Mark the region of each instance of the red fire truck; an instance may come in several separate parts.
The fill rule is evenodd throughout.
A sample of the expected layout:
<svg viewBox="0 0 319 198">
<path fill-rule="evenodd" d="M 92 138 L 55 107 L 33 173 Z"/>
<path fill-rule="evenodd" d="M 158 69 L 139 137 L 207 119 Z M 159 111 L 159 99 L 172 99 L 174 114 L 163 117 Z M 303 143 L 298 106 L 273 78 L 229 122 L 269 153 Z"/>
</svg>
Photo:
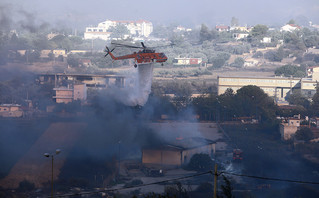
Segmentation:
<svg viewBox="0 0 319 198">
<path fill-rule="evenodd" d="M 240 149 L 234 149 L 233 152 L 233 161 L 239 161 L 243 160 L 243 151 Z"/>
</svg>

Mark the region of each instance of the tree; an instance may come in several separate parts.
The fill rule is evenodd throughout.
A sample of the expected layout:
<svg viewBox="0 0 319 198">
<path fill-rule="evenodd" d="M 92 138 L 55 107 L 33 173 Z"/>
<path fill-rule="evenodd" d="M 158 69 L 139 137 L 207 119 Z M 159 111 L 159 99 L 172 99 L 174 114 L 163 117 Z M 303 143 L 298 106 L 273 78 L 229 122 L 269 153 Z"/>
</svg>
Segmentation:
<svg viewBox="0 0 319 198">
<path fill-rule="evenodd" d="M 238 26 L 239 24 L 239 20 L 237 18 L 233 17 L 232 16 L 231 22 L 231 26 L 234 27 Z"/>
<path fill-rule="evenodd" d="M 287 102 L 288 100 L 289 104 L 296 105 L 300 105 L 307 109 L 310 107 L 310 102 L 307 98 L 302 95 L 301 90 L 295 90 L 291 95 L 289 95 L 288 99 L 287 97 Z"/>
<path fill-rule="evenodd" d="M 197 114 L 200 115 L 200 119 L 205 120 L 213 120 L 213 116 L 215 112 L 216 108 L 215 102 L 217 97 L 216 95 L 210 94 L 208 97 L 204 96 L 200 96 L 193 99 L 192 104 L 194 107 Z"/>
<path fill-rule="evenodd" d="M 281 62 L 284 57 L 284 52 L 282 47 L 281 47 L 276 51 L 269 51 L 265 53 L 264 57 L 269 60 L 272 61 L 277 62 Z"/>
<path fill-rule="evenodd" d="M 295 134 L 295 138 L 298 140 L 302 140 L 307 141 L 311 140 L 313 138 L 313 134 L 310 128 L 305 127 L 301 127 Z"/>
<path fill-rule="evenodd" d="M 223 175 L 222 174 L 223 178 L 224 181 L 226 183 L 222 185 L 221 186 L 223 194 L 222 198 L 223 197 L 230 198 L 234 198 L 234 197 L 232 193 L 233 188 L 229 179 Z M 220 196 L 217 197 L 221 198 Z"/>
<path fill-rule="evenodd" d="M 259 25 L 254 26 L 252 30 L 251 31 L 251 35 L 254 37 L 260 37 L 265 36 L 268 30 L 268 27 L 265 25 L 257 24 Z"/>
<path fill-rule="evenodd" d="M 295 20 L 291 19 L 290 19 L 287 24 L 295 24 Z"/>
<path fill-rule="evenodd" d="M 244 66 L 245 60 L 243 58 L 239 57 L 237 57 L 231 65 L 231 66 L 240 68 Z"/>
<path fill-rule="evenodd" d="M 306 69 L 304 67 L 300 67 L 293 65 L 285 65 L 280 67 L 275 70 L 275 75 L 278 76 L 284 75 L 286 77 L 291 77 L 289 76 L 298 77 L 304 77 L 306 74 Z"/>
<path fill-rule="evenodd" d="M 117 38 L 124 39 L 126 34 L 127 36 L 130 32 L 126 26 L 122 24 L 119 24 L 113 27 L 112 25 L 108 30 L 108 31 L 112 32 L 110 37 L 113 38 Z"/>
<path fill-rule="evenodd" d="M 72 67 L 78 67 L 79 65 L 79 57 L 76 55 L 70 54 L 69 56 L 68 54 L 67 61 L 68 65 L 70 65 Z"/>
<path fill-rule="evenodd" d="M 313 97 L 312 100 L 311 107 L 312 115 L 317 116 L 319 115 L 319 87 L 317 83 L 317 85 L 316 92 Z"/>
<path fill-rule="evenodd" d="M 20 182 L 19 185 L 18 189 L 16 189 L 20 192 L 26 192 L 31 191 L 35 189 L 35 187 L 34 183 L 32 183 L 26 180 L 24 180 Z"/>
<path fill-rule="evenodd" d="M 214 39 L 217 38 L 217 32 L 215 30 L 211 30 L 211 32 L 208 27 L 204 24 L 201 25 L 200 34 L 200 41 L 203 42 L 207 40 L 209 41 Z"/>
<path fill-rule="evenodd" d="M 255 117 L 259 119 L 260 118 L 262 122 L 272 124 L 275 119 L 276 115 L 276 105 L 274 104 L 274 100 L 267 95 L 262 89 L 256 86 L 252 85 L 247 85 L 249 86 L 244 86 L 241 88 L 237 90 L 237 94 L 235 95 L 234 100 L 235 100 L 237 105 L 235 111 L 236 111 L 236 115 L 241 116 L 250 116 Z"/>
<path fill-rule="evenodd" d="M 315 47 L 319 45 L 319 36 L 317 35 L 309 35 L 311 36 L 306 36 L 304 39 L 304 43 L 307 48 L 311 47 Z"/>
<path fill-rule="evenodd" d="M 220 68 L 225 65 L 226 61 L 224 58 L 220 57 L 215 57 L 212 61 L 214 69 L 215 68 Z"/>
<path fill-rule="evenodd" d="M 196 154 L 191 157 L 193 158 L 191 158 L 187 168 L 191 170 L 200 171 L 205 171 L 212 170 L 214 164 L 212 160 L 208 154 L 204 154 L 203 153 L 199 154 Z"/>
<path fill-rule="evenodd" d="M 27 63 L 30 63 L 35 62 L 39 59 L 40 55 L 40 52 L 37 50 L 27 50 L 26 53 L 26 59 Z"/>
</svg>

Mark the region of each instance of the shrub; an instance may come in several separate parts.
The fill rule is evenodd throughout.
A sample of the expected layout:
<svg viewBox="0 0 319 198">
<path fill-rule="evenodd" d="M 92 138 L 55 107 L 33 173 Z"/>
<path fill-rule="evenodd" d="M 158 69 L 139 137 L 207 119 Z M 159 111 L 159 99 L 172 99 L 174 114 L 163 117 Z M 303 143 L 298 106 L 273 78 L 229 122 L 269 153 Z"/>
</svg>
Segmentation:
<svg viewBox="0 0 319 198">
<path fill-rule="evenodd" d="M 24 180 L 20 182 L 19 185 L 18 189 L 16 189 L 20 192 L 26 192 L 31 191 L 35 189 L 35 187 L 34 183 L 31 183 L 31 182 L 27 180 Z"/>
</svg>

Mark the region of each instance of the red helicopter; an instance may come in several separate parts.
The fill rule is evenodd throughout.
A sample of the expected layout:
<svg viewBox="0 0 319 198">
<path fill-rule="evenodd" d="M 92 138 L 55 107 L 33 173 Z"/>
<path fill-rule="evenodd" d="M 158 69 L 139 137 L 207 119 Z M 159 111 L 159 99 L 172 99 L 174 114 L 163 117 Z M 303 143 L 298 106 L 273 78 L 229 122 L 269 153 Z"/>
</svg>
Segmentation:
<svg viewBox="0 0 319 198">
<path fill-rule="evenodd" d="M 167 56 L 163 53 L 156 53 L 154 49 L 146 47 L 142 41 L 141 43 L 141 47 L 112 42 L 111 44 L 115 46 L 111 51 L 106 45 L 106 52 L 107 52 L 105 56 L 110 55 L 113 60 L 136 59 L 135 60 L 134 68 L 135 67 L 136 69 L 137 65 L 137 64 L 146 63 L 150 63 L 154 62 L 161 63 L 163 67 L 163 63 L 167 61 Z M 117 57 L 115 57 L 112 53 L 112 51 L 117 47 L 137 48 L 143 49 L 135 53 Z M 173 46 L 171 45 L 173 44 L 169 45 L 167 46 Z M 160 46 L 163 47 L 165 46 Z"/>
</svg>

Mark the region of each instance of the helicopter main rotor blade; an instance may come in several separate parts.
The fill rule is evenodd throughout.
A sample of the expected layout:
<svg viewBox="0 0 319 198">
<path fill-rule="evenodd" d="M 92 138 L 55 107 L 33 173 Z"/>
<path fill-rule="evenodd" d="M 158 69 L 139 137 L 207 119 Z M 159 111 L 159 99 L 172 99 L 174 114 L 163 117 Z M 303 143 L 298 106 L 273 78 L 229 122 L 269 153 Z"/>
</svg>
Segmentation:
<svg viewBox="0 0 319 198">
<path fill-rule="evenodd" d="M 135 48 L 144 48 L 142 47 L 136 46 L 119 43 L 116 43 L 112 41 L 111 44 L 116 46 L 117 47 L 122 47 Z"/>
<path fill-rule="evenodd" d="M 146 48 L 146 47 L 142 41 L 141 44 L 144 49 Z"/>
<path fill-rule="evenodd" d="M 160 46 L 150 47 L 151 48 L 155 48 L 168 47 L 174 46 L 176 44 L 171 43 L 173 44 L 169 44 Z"/>
</svg>

